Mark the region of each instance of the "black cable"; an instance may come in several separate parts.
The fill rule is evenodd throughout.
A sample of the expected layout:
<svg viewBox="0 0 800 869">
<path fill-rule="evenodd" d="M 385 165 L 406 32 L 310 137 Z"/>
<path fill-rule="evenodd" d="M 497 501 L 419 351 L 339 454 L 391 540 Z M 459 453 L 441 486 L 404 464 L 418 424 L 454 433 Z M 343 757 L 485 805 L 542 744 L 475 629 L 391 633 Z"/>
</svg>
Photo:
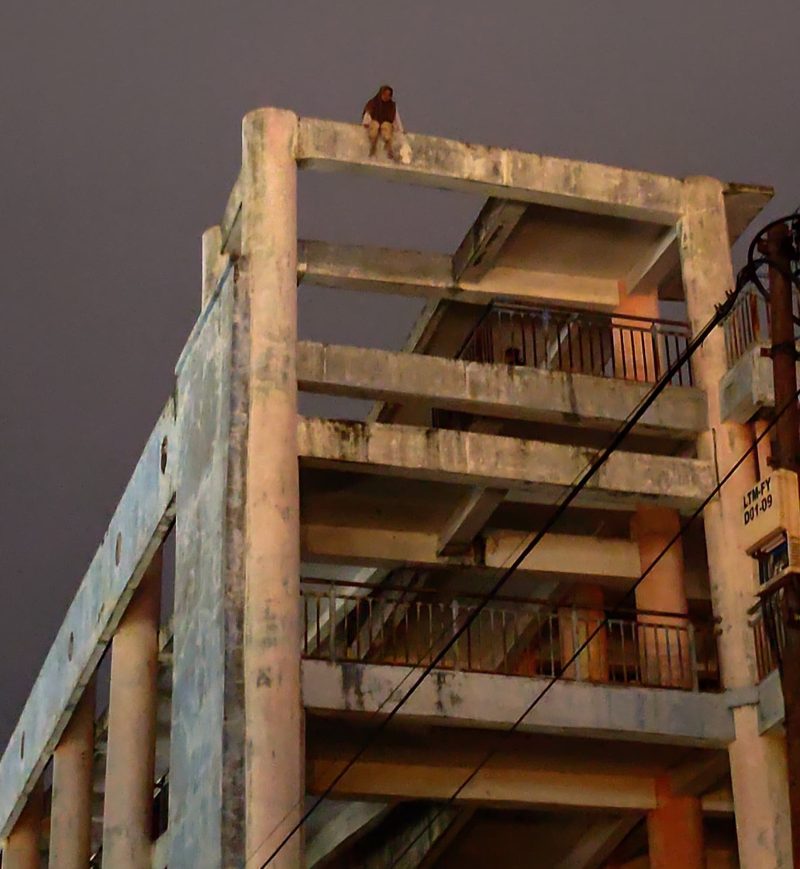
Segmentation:
<svg viewBox="0 0 800 869">
<path fill-rule="evenodd" d="M 371 733 L 356 753 L 332 780 L 313 804 L 301 817 L 260 867 L 265 869 L 306 822 L 316 809 L 334 790 L 343 777 L 373 744 L 416 690 L 475 621 L 486 606 L 497 594 L 531 552 L 541 541 L 632 430 L 653 403 L 721 321 L 729 314 L 742 288 L 738 287 L 726 295 L 725 301 L 717 307 L 715 313 L 655 384 L 636 410 L 617 431 L 609 443 L 591 463 L 575 485 L 570 489 L 544 524 L 487 593 L 422 672 L 396 705 Z"/>
<path fill-rule="evenodd" d="M 560 672 L 552 678 L 508 729 L 503 731 L 499 738 L 507 737 L 515 731 L 557 682 L 561 680 L 563 674 L 579 657 L 588 647 L 593 639 L 606 627 L 611 619 L 620 612 L 624 604 L 635 592 L 639 586 L 692 524 L 773 427 L 784 413 L 800 396 L 800 388 L 794 396 L 787 401 L 762 432 L 753 442 L 683 524 L 647 568 L 626 592 L 622 599 L 605 616 L 561 668 Z M 474 779 L 498 751 L 496 746 L 488 751 L 477 765 L 450 796 L 416 836 L 390 865 L 392 869 L 430 828 L 443 811 L 448 808 Z"/>
</svg>

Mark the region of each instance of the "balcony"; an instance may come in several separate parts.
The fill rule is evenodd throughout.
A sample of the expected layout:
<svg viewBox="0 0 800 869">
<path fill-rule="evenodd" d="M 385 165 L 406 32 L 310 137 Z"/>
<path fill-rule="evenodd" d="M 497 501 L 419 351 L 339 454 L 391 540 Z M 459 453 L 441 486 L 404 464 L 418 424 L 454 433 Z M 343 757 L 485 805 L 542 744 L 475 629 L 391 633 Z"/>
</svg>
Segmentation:
<svg viewBox="0 0 800 869">
<path fill-rule="evenodd" d="M 726 352 L 728 367 L 732 368 L 751 348 L 771 343 L 771 323 L 769 306 L 766 300 L 754 286 L 750 285 L 743 290 L 724 326 Z M 800 339 L 800 300 L 795 293 L 793 300 L 795 320 L 795 340 Z"/>
<path fill-rule="evenodd" d="M 725 343 L 728 367 L 732 368 L 735 364 L 750 348 L 769 341 L 770 335 L 770 325 L 769 308 L 764 298 L 755 287 L 749 286 L 741 293 L 724 325 Z"/>
<path fill-rule="evenodd" d="M 689 326 L 684 322 L 561 308 L 492 303 L 459 350 L 457 358 L 467 361 L 508 364 L 640 382 L 656 382 L 685 349 L 690 338 Z M 692 369 L 687 361 L 674 375 L 673 386 L 692 386 Z"/>
<path fill-rule="evenodd" d="M 616 611 L 572 664 L 563 669 L 574 653 L 601 624 L 606 612 L 528 598 L 494 597 L 442 659 L 437 669 L 525 677 L 552 677 L 561 674 L 565 679 L 628 686 L 681 689 L 691 691 L 717 691 L 720 687 L 715 622 L 702 623 L 682 615 L 639 610 Z M 480 605 L 479 596 L 390 586 L 371 587 L 320 580 L 305 580 L 302 587 L 303 657 L 314 660 L 405 666 L 426 666 Z"/>
</svg>

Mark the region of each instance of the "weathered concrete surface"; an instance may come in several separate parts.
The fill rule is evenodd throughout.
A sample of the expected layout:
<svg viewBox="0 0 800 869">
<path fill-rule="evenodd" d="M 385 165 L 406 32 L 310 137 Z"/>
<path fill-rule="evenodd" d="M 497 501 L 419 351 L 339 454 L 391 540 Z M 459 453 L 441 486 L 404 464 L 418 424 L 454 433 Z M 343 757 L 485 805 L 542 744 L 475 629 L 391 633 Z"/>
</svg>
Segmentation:
<svg viewBox="0 0 800 869">
<path fill-rule="evenodd" d="M 623 282 L 625 295 L 632 295 L 641 292 L 647 293 L 654 287 L 658 287 L 672 274 L 679 275 L 680 265 L 680 256 L 676 227 L 668 227 L 661 235 L 653 247 L 648 248 L 640 258 L 629 270 Z"/>
<path fill-rule="evenodd" d="M 576 682 L 559 682 L 553 687 L 528 718 L 518 728 L 520 732 L 548 733 L 723 748 L 733 739 L 733 721 L 724 696 L 720 694 L 607 686 Z M 498 675 L 437 671 L 426 679 L 398 713 L 398 717 L 448 726 L 507 729 L 550 680 L 543 678 L 520 678 Z M 304 704 L 308 709 L 330 713 L 374 713 L 392 691 L 408 683 L 408 667 L 303 661 Z"/>
<path fill-rule="evenodd" d="M 178 373 L 178 415 L 181 437 L 177 491 L 178 503 L 174 624 L 172 714 L 170 756 L 170 867 L 213 867 L 244 864 L 244 749 L 243 694 L 241 685 L 243 581 L 239 527 L 241 522 L 242 490 L 241 454 L 246 428 L 246 394 L 238 368 L 234 373 L 232 358 L 235 351 L 239 367 L 248 324 L 231 278 L 206 310 L 206 316 L 184 353 Z"/>
<path fill-rule="evenodd" d="M 460 792 L 455 805 L 478 804 L 484 807 L 570 809 L 626 811 L 647 811 L 655 806 L 654 779 L 629 773 L 598 773 L 515 767 L 513 758 L 505 757 L 496 767 L 491 761 L 470 784 Z M 362 759 L 355 763 L 334 789 L 337 798 L 447 801 L 474 769 L 474 761 L 435 764 L 429 755 L 423 758 L 399 758 L 395 761 Z M 328 780 L 342 769 L 347 760 L 329 758 L 319 761 L 313 757 L 308 760 L 307 782 L 310 793 L 320 793 Z"/>
<path fill-rule="evenodd" d="M 771 673 L 757 685 L 758 699 L 758 710 L 759 732 L 763 734 L 783 724 L 785 711 L 780 676 L 777 670 Z"/>
<path fill-rule="evenodd" d="M 745 424 L 761 411 L 774 409 L 774 391 L 771 359 L 762 352 L 768 349 L 767 344 L 759 344 L 747 351 L 723 377 L 719 389 L 720 412 L 723 420 Z M 796 369 L 800 377 L 800 364 Z"/>
<path fill-rule="evenodd" d="M 439 408 L 510 419 L 569 424 L 583 424 L 605 429 L 615 429 L 626 419 L 650 389 L 649 384 L 532 368 L 462 361 L 413 353 L 403 353 L 303 341 L 298 344 L 298 379 L 300 388 L 307 391 L 392 402 L 423 402 Z M 665 437 L 690 438 L 707 428 L 706 399 L 698 388 L 668 387 L 643 417 L 635 432 Z"/>
<path fill-rule="evenodd" d="M 395 806 L 376 832 L 347 850 L 342 856 L 340 865 L 357 866 L 361 869 L 428 869 L 436 865 L 437 859 L 473 816 L 474 810 L 469 807 L 447 807 L 439 804 L 409 802 Z"/>
<path fill-rule="evenodd" d="M 755 584 L 751 561 L 743 547 L 741 532 L 741 496 L 756 481 L 757 465 L 754 454 L 750 456 L 703 512 L 711 594 L 715 614 L 720 620 L 719 650 L 722 679 L 726 689 L 747 689 L 756 682 L 755 651 L 747 614 L 755 599 Z M 775 736 L 759 736 L 756 706 L 740 706 L 734 710 L 736 738 L 729 748 L 732 781 L 736 807 L 739 854 L 743 869 L 766 866 L 787 867 L 792 865 L 785 770 Z M 713 179 L 700 177 L 684 181 L 684 205 L 680 228 L 682 266 L 688 313 L 693 332 L 697 333 L 734 283 L 721 183 Z M 707 394 L 710 430 L 698 438 L 698 455 L 715 461 L 722 477 L 753 444 L 750 427 L 724 420 L 720 403 L 720 385 L 728 371 L 723 330 L 716 328 L 693 358 L 695 381 Z"/>
<path fill-rule="evenodd" d="M 483 529 L 499 505 L 505 500 L 506 491 L 499 489 L 472 487 L 459 502 L 440 533 L 436 554 L 443 555 L 457 554 L 469 548 L 475 538 Z"/>
<path fill-rule="evenodd" d="M 362 126 L 315 119 L 300 118 L 297 160 L 303 168 L 377 175 L 384 179 L 457 190 L 590 212 L 633 217 L 667 224 L 676 220 L 680 212 L 682 183 L 675 178 L 579 161 L 471 144 L 419 134 L 410 134 L 406 137 L 413 156 L 407 164 L 369 156 Z"/>
<path fill-rule="evenodd" d="M 563 305 L 579 304 L 588 309 L 613 310 L 620 302 L 620 279 L 613 277 L 599 277 L 576 269 L 568 273 L 496 265 L 482 281 L 453 278 L 450 256 L 379 247 L 338 245 L 317 241 L 304 241 L 299 244 L 299 269 L 298 278 L 301 283 L 346 289 L 399 294 L 435 299 L 439 298 L 484 305 L 498 296 L 523 301 L 553 302 Z"/>
<path fill-rule="evenodd" d="M 156 728 L 158 686 L 159 623 L 163 557 L 160 549 L 154 556 L 115 633 L 111 648 L 110 691 L 107 719 L 106 768 L 103 811 L 103 855 L 109 865 L 144 867 L 150 864 L 153 786 L 155 779 Z"/>
<path fill-rule="evenodd" d="M 201 311 L 205 308 L 217 290 L 219 280 L 224 271 L 228 257 L 222 253 L 222 242 L 220 226 L 212 226 L 204 232 L 202 238 L 202 274 L 201 297 Z"/>
<path fill-rule="evenodd" d="M 527 203 L 500 199 L 490 198 L 484 205 L 462 241 L 452 257 L 452 268 L 453 278 L 457 281 L 464 277 L 470 280 L 480 280 L 490 268 L 499 252 L 527 210 Z"/>
<path fill-rule="evenodd" d="M 153 554 L 160 545 L 172 522 L 174 507 L 174 472 L 178 445 L 175 427 L 175 408 L 171 399 L 167 404 L 148 441 L 109 525 L 105 536 L 70 606 L 35 683 L 0 763 L 0 836 L 6 836 L 24 802 L 25 795 L 34 784 L 55 748 L 76 704 L 81 696 Z"/>
<path fill-rule="evenodd" d="M 229 194 L 220 225 L 220 235 L 221 253 L 232 255 L 238 255 L 241 251 L 241 230 L 242 194 L 243 184 L 240 172 Z"/>
<path fill-rule="evenodd" d="M 306 826 L 306 865 L 307 869 L 328 864 L 332 859 L 380 821 L 390 809 L 390 804 L 378 802 L 370 802 L 325 800 L 319 805 L 309 817 Z"/>
<path fill-rule="evenodd" d="M 725 211 L 727 219 L 728 235 L 731 246 L 738 239 L 751 223 L 769 203 L 775 192 L 771 186 L 730 182 L 723 184 L 722 189 Z"/>
<path fill-rule="evenodd" d="M 298 448 L 302 463 L 312 467 L 331 467 L 375 474 L 392 475 L 523 491 L 527 495 L 550 497 L 560 489 L 571 486 L 597 454 L 585 448 L 458 431 L 301 418 L 298 422 Z M 714 486 L 711 462 L 697 460 L 618 452 L 609 458 L 579 497 L 577 503 L 607 504 L 611 502 L 631 504 L 657 500 L 660 505 L 689 510 L 700 502 Z"/>
<path fill-rule="evenodd" d="M 41 847 L 43 840 L 44 798 L 44 789 L 42 783 L 38 782 L 30 793 L 19 817 L 4 844 L 3 853 L 3 869 L 41 869 Z"/>
<path fill-rule="evenodd" d="M 511 531 L 489 531 L 485 536 L 482 555 L 473 552 L 458 556 L 441 556 L 437 554 L 439 538 L 435 530 L 427 531 L 349 527 L 339 525 L 303 524 L 301 528 L 301 551 L 304 559 L 310 561 L 391 568 L 409 565 L 428 568 L 460 565 L 498 570 L 507 567 L 531 536 Z M 561 534 L 547 534 L 518 568 L 519 577 L 541 573 L 580 577 L 588 581 L 608 579 L 633 581 L 641 575 L 637 544 L 629 540 Z"/>
<path fill-rule="evenodd" d="M 273 857 L 273 852 L 301 815 L 304 796 L 303 773 L 303 717 L 298 654 L 300 640 L 299 551 L 299 488 L 296 437 L 297 397 L 296 358 L 297 326 L 297 171 L 294 156 L 298 117 L 285 110 L 267 109 L 249 113 L 243 122 L 243 184 L 241 285 L 249 303 L 250 339 L 245 518 L 243 534 L 245 576 L 244 641 L 246 838 L 249 865 L 259 866 L 268 860 L 275 869 L 293 869 L 303 862 L 302 835 L 293 835 Z"/>
<path fill-rule="evenodd" d="M 572 843 L 568 853 L 553 869 L 600 869 L 623 840 L 639 822 L 639 818 L 634 815 L 624 815 L 618 818 L 602 819 L 593 822 L 579 838 Z"/>
<path fill-rule="evenodd" d="M 94 680 L 87 687 L 64 733 L 54 754 L 48 863 L 49 869 L 84 869 L 89 864 L 91 855 L 92 793 L 95 728 L 94 724 L 95 704 Z"/>
</svg>

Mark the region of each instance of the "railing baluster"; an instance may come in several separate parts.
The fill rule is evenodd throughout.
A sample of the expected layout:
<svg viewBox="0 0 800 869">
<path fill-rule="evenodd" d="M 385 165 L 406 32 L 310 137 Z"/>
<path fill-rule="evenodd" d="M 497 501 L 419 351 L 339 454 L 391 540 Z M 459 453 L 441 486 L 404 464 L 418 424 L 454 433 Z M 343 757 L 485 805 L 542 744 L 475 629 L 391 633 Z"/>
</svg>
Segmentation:
<svg viewBox="0 0 800 869">
<path fill-rule="evenodd" d="M 699 658 L 698 654 L 695 627 L 693 623 L 689 622 L 687 626 L 688 654 L 691 673 L 691 688 L 693 692 L 699 691 Z"/>
</svg>

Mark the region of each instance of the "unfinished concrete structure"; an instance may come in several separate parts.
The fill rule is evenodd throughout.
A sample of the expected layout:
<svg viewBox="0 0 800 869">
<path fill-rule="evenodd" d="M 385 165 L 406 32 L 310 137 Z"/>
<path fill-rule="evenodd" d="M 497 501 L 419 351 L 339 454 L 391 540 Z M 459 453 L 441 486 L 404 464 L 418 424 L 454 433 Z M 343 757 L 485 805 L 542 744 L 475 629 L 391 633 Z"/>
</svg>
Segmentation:
<svg viewBox="0 0 800 869">
<path fill-rule="evenodd" d="M 501 571 L 732 286 L 730 247 L 771 194 L 699 177 L 684 180 L 411 134 L 407 163 L 369 157 L 361 128 L 263 108 L 244 120 L 242 168 L 221 222 L 203 236 L 203 309 L 177 365 L 175 386 L 50 651 L 0 764 L 0 820 L 4 869 L 48 865 L 126 867 L 262 867 L 310 803 L 349 761 L 438 647 L 476 606 Z M 718 328 L 579 499 L 399 712 L 390 726 L 269 864 L 275 867 L 321 866 L 748 867 L 791 865 L 780 691 L 751 610 L 757 581 L 740 541 L 740 496 L 764 471 L 764 452 L 746 463 L 636 592 L 635 604 L 614 608 L 679 525 L 748 447 L 770 406 L 750 348 L 757 340 Z M 297 241 L 297 170 L 368 173 L 393 181 L 483 194 L 485 205 L 453 256 Z M 297 341 L 297 283 L 424 297 L 429 301 L 403 353 Z M 375 401 L 366 422 L 298 417 L 298 390 Z M 610 610 L 615 614 L 516 732 L 497 741 Z M 174 527 L 174 603 L 162 601 L 162 549 Z M 496 753 L 453 804 L 441 808 L 489 747 Z M 688 322 L 659 319 L 659 299 L 685 302 Z"/>
</svg>

